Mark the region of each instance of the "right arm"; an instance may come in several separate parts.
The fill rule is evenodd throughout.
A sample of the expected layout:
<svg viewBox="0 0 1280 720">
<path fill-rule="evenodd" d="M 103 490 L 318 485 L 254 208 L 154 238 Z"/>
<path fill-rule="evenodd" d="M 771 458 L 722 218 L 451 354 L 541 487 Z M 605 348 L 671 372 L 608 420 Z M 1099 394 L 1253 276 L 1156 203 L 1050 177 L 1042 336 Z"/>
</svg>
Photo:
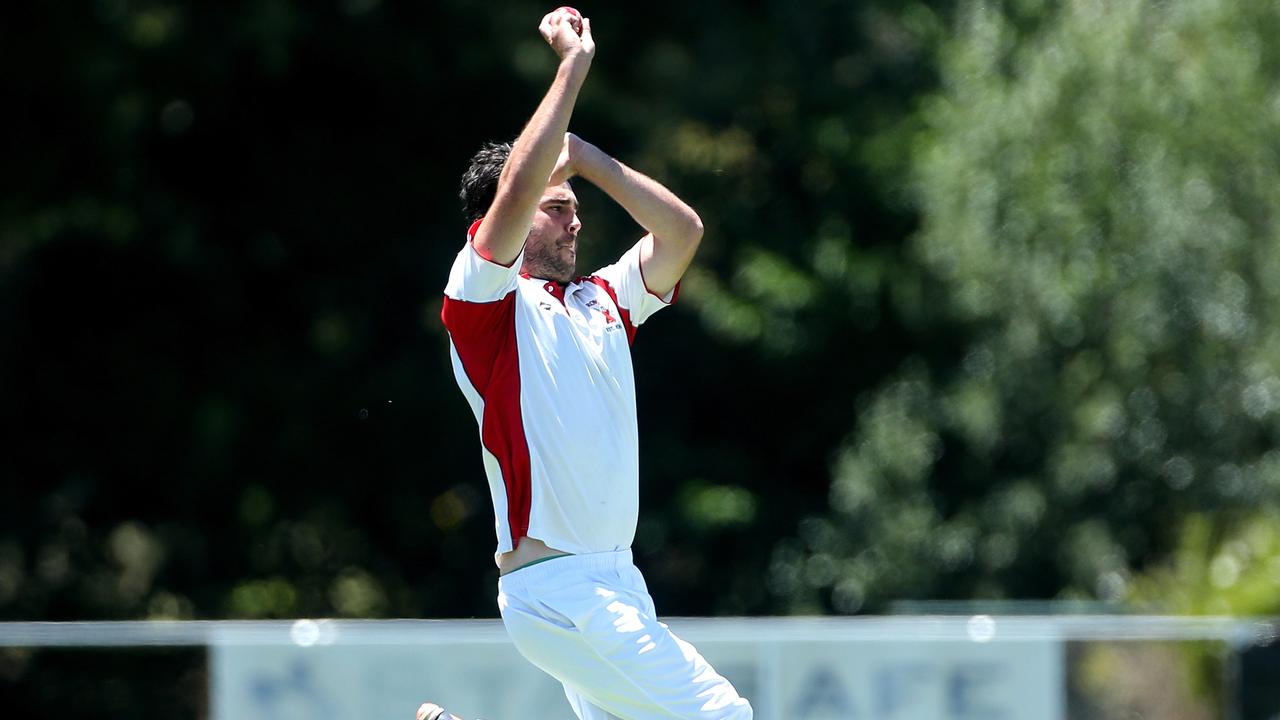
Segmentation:
<svg viewBox="0 0 1280 720">
<path fill-rule="evenodd" d="M 576 99 L 588 72 L 595 48 L 588 18 L 581 19 L 581 35 L 571 26 L 572 13 L 557 9 L 543 18 L 539 30 L 561 59 L 555 78 L 536 110 L 514 143 L 513 148 L 500 176 L 494 200 L 472 241 L 478 253 L 491 261 L 504 265 L 512 264 L 521 252 L 539 202 L 560 154 Z"/>
</svg>

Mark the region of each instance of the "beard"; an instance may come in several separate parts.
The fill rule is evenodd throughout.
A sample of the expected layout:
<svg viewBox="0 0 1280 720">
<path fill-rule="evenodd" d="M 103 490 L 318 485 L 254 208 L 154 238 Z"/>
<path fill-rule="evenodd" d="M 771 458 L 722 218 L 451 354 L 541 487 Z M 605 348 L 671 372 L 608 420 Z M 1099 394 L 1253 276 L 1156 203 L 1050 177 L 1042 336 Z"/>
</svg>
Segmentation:
<svg viewBox="0 0 1280 720">
<path fill-rule="evenodd" d="M 574 276 L 576 265 L 576 252 L 570 253 L 553 241 L 544 241 L 534 242 L 532 237 L 525 247 L 524 268 L 531 276 L 566 283 L 570 282 Z"/>
</svg>

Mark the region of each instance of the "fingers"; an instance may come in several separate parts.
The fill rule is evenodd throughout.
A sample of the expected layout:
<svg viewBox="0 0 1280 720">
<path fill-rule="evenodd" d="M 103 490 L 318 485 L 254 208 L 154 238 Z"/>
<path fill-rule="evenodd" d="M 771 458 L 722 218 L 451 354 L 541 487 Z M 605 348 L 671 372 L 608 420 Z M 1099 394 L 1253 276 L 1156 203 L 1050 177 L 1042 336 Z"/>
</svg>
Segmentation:
<svg viewBox="0 0 1280 720">
<path fill-rule="evenodd" d="M 545 15 L 539 25 L 539 32 L 562 59 L 570 52 L 584 51 L 589 55 L 593 53 L 595 45 L 589 31 L 589 20 L 583 18 L 577 10 L 569 7 L 560 7 Z"/>
<path fill-rule="evenodd" d="M 545 15 L 542 19 L 539 25 L 539 32 L 549 44 L 555 45 L 554 40 L 556 36 L 559 23 L 558 13 L 554 11 Z"/>
<path fill-rule="evenodd" d="M 553 13 L 562 15 L 562 22 L 567 22 L 580 37 L 582 33 L 582 16 L 580 12 L 574 8 L 566 6 L 558 7 Z"/>
<path fill-rule="evenodd" d="M 559 35 L 562 27 L 567 27 L 576 35 L 580 35 L 581 29 L 581 18 L 573 8 L 562 7 L 552 11 L 544 16 L 539 26 L 540 33 L 550 41 Z"/>
</svg>

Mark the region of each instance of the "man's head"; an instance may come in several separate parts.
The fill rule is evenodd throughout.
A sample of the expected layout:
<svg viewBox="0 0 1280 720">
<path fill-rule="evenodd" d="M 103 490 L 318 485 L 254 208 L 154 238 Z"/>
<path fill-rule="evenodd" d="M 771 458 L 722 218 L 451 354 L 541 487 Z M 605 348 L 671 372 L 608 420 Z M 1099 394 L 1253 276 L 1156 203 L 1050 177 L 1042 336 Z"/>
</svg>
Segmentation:
<svg viewBox="0 0 1280 720">
<path fill-rule="evenodd" d="M 569 182 L 558 185 L 550 185 L 545 188 L 540 199 L 526 240 L 523 271 L 534 277 L 567 283 L 575 276 L 577 238 L 581 225 L 577 217 L 578 201 Z M 473 158 L 462 178 L 460 195 L 467 220 L 471 222 L 481 219 L 486 215 L 495 197 L 499 178 L 512 147 L 510 143 L 487 143 Z"/>
</svg>

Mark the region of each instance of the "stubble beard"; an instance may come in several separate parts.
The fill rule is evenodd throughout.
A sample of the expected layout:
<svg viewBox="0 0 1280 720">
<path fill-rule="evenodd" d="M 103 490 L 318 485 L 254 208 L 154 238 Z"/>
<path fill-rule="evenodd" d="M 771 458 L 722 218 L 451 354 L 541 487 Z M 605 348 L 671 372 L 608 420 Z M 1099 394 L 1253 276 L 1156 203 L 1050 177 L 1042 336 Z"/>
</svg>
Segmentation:
<svg viewBox="0 0 1280 720">
<path fill-rule="evenodd" d="M 561 248 L 554 242 L 527 244 L 524 266 L 531 276 L 563 283 L 567 283 L 573 278 L 576 267 L 576 251 L 573 259 L 566 258 Z"/>
</svg>

